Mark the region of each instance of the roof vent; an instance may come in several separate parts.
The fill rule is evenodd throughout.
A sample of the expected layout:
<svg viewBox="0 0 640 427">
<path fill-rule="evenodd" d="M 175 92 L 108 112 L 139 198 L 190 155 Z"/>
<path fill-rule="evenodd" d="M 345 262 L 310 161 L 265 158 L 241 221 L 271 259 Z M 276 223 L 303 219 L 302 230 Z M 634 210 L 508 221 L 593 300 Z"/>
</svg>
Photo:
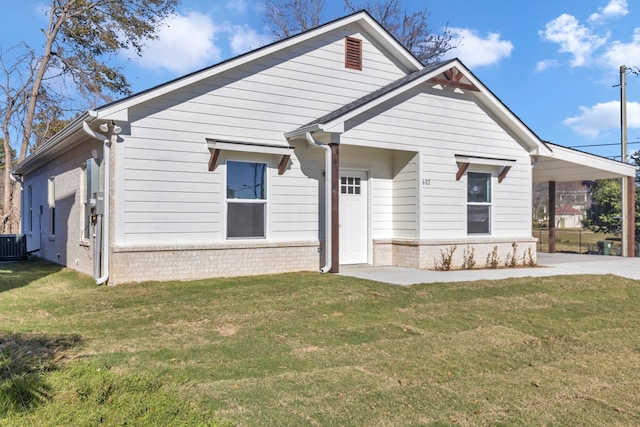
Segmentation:
<svg viewBox="0 0 640 427">
<path fill-rule="evenodd" d="M 351 69 L 362 70 L 362 40 L 350 37 L 345 37 L 345 67 Z"/>
</svg>

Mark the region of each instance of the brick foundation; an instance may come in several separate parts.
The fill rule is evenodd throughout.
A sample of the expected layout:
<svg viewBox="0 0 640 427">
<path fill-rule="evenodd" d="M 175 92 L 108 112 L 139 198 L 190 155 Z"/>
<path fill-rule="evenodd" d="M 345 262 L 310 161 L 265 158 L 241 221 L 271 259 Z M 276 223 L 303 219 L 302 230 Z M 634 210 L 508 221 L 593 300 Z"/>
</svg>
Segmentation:
<svg viewBox="0 0 640 427">
<path fill-rule="evenodd" d="M 508 256 L 513 255 L 513 243 L 517 244 L 516 256 L 518 265 L 523 265 L 525 255 L 529 259 L 529 249 L 534 259 L 537 258 L 536 245 L 538 241 L 534 238 L 498 239 L 491 238 L 481 242 L 468 240 L 450 241 L 430 241 L 394 239 L 390 240 L 377 240 L 373 242 L 373 265 L 377 266 L 392 265 L 411 268 L 430 269 L 436 268 L 436 263 L 442 260 L 442 253 L 455 246 L 455 251 L 452 257 L 452 269 L 461 269 L 464 261 L 466 251 L 470 251 L 473 247 L 475 263 L 475 268 L 486 268 L 488 259 L 495 247 L 499 261 L 498 266 L 504 266 Z"/>
<path fill-rule="evenodd" d="M 217 277 L 224 277 L 306 271 L 318 271 L 319 267 L 319 242 L 287 242 L 269 243 L 262 242 L 258 243 L 235 243 L 200 246 L 127 247 L 113 248 L 111 255 L 111 266 L 109 284 L 114 285 L 130 282 L 182 280 L 193 280 Z"/>
</svg>

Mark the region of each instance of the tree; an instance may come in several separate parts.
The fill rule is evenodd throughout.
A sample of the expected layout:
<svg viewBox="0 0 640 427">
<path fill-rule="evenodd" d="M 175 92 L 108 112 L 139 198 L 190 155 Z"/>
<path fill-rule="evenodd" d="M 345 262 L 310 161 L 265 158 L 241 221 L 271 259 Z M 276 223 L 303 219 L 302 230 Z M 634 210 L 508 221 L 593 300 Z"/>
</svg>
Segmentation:
<svg viewBox="0 0 640 427">
<path fill-rule="evenodd" d="M 637 151 L 630 155 L 631 163 L 635 165 L 636 167 L 636 175 L 635 179 L 636 183 L 640 183 L 640 151 Z"/>
<path fill-rule="evenodd" d="M 33 131 L 34 136 L 32 145 L 29 151 L 34 151 L 46 142 L 50 138 L 63 129 L 66 125 L 70 123 L 70 119 L 64 119 L 65 112 L 59 103 L 51 102 L 52 103 L 47 103 L 38 111 L 34 120 Z"/>
<path fill-rule="evenodd" d="M 320 22 L 320 15 L 326 0 L 266 0 L 264 4 L 265 8 L 266 20 L 275 26 L 273 30 L 274 37 L 278 40 L 286 38 L 318 26 Z"/>
<path fill-rule="evenodd" d="M 620 234 L 621 230 L 621 181 L 618 179 L 609 179 L 607 180 L 597 180 L 591 188 L 591 193 L 592 203 L 586 214 L 586 218 L 583 221 L 583 225 L 592 231 L 610 234 Z M 635 233 L 636 239 L 640 239 L 640 187 L 635 186 Z"/>
<path fill-rule="evenodd" d="M 411 14 L 403 10 L 402 0 L 386 0 L 368 1 L 363 4 L 355 4 L 350 0 L 345 0 L 345 9 L 350 12 L 365 9 L 388 31 L 402 44 L 409 50 L 425 65 L 436 62 L 448 51 L 458 46 L 452 43 L 451 33 L 446 26 L 442 33 L 435 34 L 428 25 L 430 14 L 425 7 Z M 325 0 L 266 0 L 265 4 L 266 22 L 274 26 L 273 33 L 276 39 L 282 39 L 315 27 L 319 25 L 322 11 L 325 4 Z"/>
<path fill-rule="evenodd" d="M 356 6 L 349 0 L 345 0 L 346 8 L 353 12 L 364 8 L 388 31 L 404 46 L 409 50 L 425 65 L 436 62 L 447 52 L 457 47 L 457 44 L 452 44 L 452 34 L 446 25 L 442 33 L 437 34 L 432 31 L 428 24 L 430 13 L 426 7 L 409 14 L 403 10 L 402 0 L 386 0 L 368 1 L 364 5 Z"/>
<path fill-rule="evenodd" d="M 42 51 L 37 53 L 33 48 L 23 44 L 0 53 L 3 63 L 6 79 L 2 84 L 3 98 L 0 102 L 0 116 L 3 120 L 4 146 L 11 145 L 11 136 L 16 135 L 19 140 L 17 161 L 24 160 L 32 143 L 35 124 L 39 123 L 39 130 L 45 139 L 51 134 L 52 126 L 60 125 L 64 119 L 58 116 L 63 110 L 55 108 L 69 98 L 69 94 L 62 92 L 61 88 L 71 85 L 87 103 L 110 100 L 110 94 L 130 94 L 129 84 L 120 68 L 108 65 L 109 60 L 121 50 L 128 49 L 140 55 L 146 40 L 156 37 L 156 31 L 164 18 L 173 13 L 180 0 L 51 0 L 48 12 L 48 24 L 42 31 L 44 42 Z M 5 186 L 3 211 L 0 216 L 0 230 L 7 232 L 16 232 L 15 213 L 19 211 L 20 201 L 20 191 L 13 190 L 9 195 Z M 48 122 L 46 112 L 56 112 L 56 120 Z M 4 174 L 5 185 L 9 180 L 8 167 Z M 82 109 L 76 103 L 76 111 Z"/>
<path fill-rule="evenodd" d="M 0 63 L 4 77 L 3 83 L 0 87 L 2 94 L 0 101 L 1 125 L 3 144 L 2 152 L 3 156 L 2 204 L 0 214 L 0 232 L 7 233 L 18 231 L 19 223 L 19 188 L 11 181 L 9 171 L 15 159 L 15 152 L 11 143 L 14 130 L 19 133 L 23 130 L 19 118 L 25 114 L 27 103 L 27 95 L 29 88 L 33 83 L 34 73 L 34 52 L 25 45 L 9 49 L 0 56 Z M 9 66 L 4 59 L 8 56 L 13 60 Z M 16 55 L 12 55 L 18 50 L 22 51 Z"/>
</svg>

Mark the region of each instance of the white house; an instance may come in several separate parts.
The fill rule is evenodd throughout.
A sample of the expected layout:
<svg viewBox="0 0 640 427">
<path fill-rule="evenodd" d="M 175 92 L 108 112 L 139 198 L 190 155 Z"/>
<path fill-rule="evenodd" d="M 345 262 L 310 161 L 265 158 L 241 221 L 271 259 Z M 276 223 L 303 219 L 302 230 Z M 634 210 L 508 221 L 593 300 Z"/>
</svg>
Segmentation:
<svg viewBox="0 0 640 427">
<path fill-rule="evenodd" d="M 432 269 L 442 250 L 457 246 L 453 266 L 461 265 L 463 249 L 474 248 L 479 267 L 495 246 L 503 258 L 516 242 L 521 253 L 537 248 L 531 233 L 532 184 L 537 168 L 543 181 L 588 174 L 589 178 L 632 176 L 634 168 L 544 143 L 457 59 L 425 67 L 365 12 L 360 12 L 99 108 L 85 112 L 12 171 L 23 183 L 23 228 L 28 237 L 28 250 L 39 250 L 42 257 L 95 276 L 98 283 L 115 284 L 134 281 L 188 279 L 296 271 L 337 271 L 341 264 L 394 265 Z"/>
</svg>

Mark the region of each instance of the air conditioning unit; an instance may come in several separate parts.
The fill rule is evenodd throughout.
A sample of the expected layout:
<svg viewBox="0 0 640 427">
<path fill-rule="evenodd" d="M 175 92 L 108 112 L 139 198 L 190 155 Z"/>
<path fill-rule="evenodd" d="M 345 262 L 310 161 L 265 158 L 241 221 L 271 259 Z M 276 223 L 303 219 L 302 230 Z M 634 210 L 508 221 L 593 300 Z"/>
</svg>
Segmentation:
<svg viewBox="0 0 640 427">
<path fill-rule="evenodd" d="M 0 261 L 6 261 L 23 260 L 27 259 L 26 238 L 25 234 L 0 234 Z"/>
</svg>

